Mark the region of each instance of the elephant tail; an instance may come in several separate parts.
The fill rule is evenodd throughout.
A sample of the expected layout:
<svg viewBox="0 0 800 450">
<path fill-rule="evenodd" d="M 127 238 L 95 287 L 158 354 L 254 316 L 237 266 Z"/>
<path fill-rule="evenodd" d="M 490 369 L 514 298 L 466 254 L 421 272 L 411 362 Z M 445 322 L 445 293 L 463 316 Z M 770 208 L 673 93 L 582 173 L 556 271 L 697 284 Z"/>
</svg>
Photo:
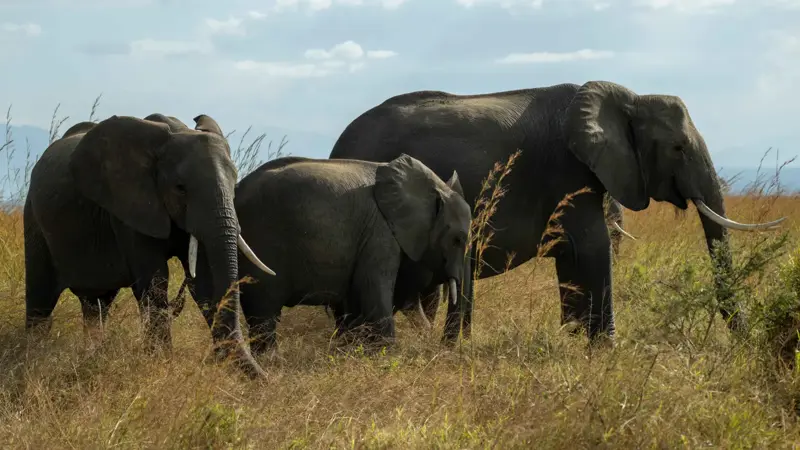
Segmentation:
<svg viewBox="0 0 800 450">
<path fill-rule="evenodd" d="M 172 309 L 172 313 L 173 317 L 177 318 L 182 311 L 185 305 L 185 298 L 186 300 L 185 291 L 188 283 L 189 277 L 188 274 L 184 279 L 175 298 L 169 303 Z"/>
</svg>

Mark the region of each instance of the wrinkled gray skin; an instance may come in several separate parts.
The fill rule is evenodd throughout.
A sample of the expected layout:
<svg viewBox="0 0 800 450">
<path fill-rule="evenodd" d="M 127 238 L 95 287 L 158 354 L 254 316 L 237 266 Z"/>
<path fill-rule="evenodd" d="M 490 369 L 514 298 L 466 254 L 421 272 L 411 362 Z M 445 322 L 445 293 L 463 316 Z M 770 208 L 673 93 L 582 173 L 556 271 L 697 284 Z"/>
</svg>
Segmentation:
<svg viewBox="0 0 800 450">
<path fill-rule="evenodd" d="M 624 235 L 614 227 L 612 222 L 616 222 L 620 227 L 624 229 L 623 206 L 618 201 L 614 199 L 606 193 L 604 197 L 604 208 L 608 231 L 610 236 L 612 251 L 613 255 L 616 257 L 619 253 L 620 242 Z"/>
<path fill-rule="evenodd" d="M 32 170 L 29 190 L 24 209 L 26 284 L 26 329 L 50 330 L 53 310 L 62 291 L 68 287 L 80 300 L 86 329 L 96 328 L 107 316 L 109 307 L 120 288 L 131 286 L 142 314 L 149 349 L 171 348 L 170 322 L 167 307 L 168 260 L 176 255 L 187 268 L 187 251 L 191 233 L 208 254 L 203 271 L 212 287 L 211 304 L 218 304 L 226 290 L 238 277 L 237 242 L 239 227 L 234 208 L 233 195 L 237 176 L 228 145 L 221 133 L 191 130 L 175 118 L 154 114 L 145 119 L 113 116 L 97 124 L 86 122 L 75 125 L 47 148 Z M 238 308 L 221 308 L 217 314 L 205 313 L 209 325 L 216 319 L 212 334 L 218 357 L 234 356 L 240 367 L 251 377 L 263 376 L 263 372 L 246 349 L 238 320 Z M 229 301 L 236 307 L 239 298 L 234 294 Z M 201 121 L 212 123 L 213 119 L 202 114 Z"/>
<path fill-rule="evenodd" d="M 401 271 L 424 265 L 439 283 L 461 279 L 470 217 L 469 206 L 454 189 L 460 189 L 457 174 L 452 172 L 446 183 L 418 161 L 405 155 L 384 164 L 361 161 L 284 157 L 267 162 L 241 180 L 236 189 L 235 205 L 243 235 L 248 236 L 253 250 L 271 257 L 268 263 L 280 275 L 268 278 L 246 259 L 239 258 L 239 275 L 253 277 L 257 282 L 240 285 L 242 308 L 248 324 L 251 349 L 255 355 L 276 347 L 275 329 L 283 306 L 324 305 L 333 309 L 338 327 L 346 331 L 362 326 L 369 342 L 392 343 L 395 335 L 393 311 L 416 293 L 408 293 L 409 286 L 396 286 L 395 281 Z M 202 305 L 208 290 L 199 268 L 193 297 Z"/>
<path fill-rule="evenodd" d="M 478 95 L 456 95 L 438 91 L 420 91 L 395 96 L 361 114 L 346 127 L 334 146 L 329 158 L 349 158 L 387 162 L 403 152 L 417 158 L 439 175 L 458 171 L 467 201 L 473 209 L 483 181 L 496 162 L 504 162 L 519 148 L 522 152 L 504 183 L 508 189 L 492 218 L 494 238 L 482 257 L 487 264 L 477 276 L 482 279 L 504 272 L 509 253 L 514 253 L 509 269 L 534 258 L 550 215 L 565 195 L 588 186 L 593 192 L 576 196 L 560 220 L 566 238 L 545 256 L 555 258 L 559 284 L 577 286 L 578 292 L 561 286 L 562 323 L 577 323 L 587 330 L 591 343 L 599 336 L 614 336 L 615 328 L 612 304 L 611 256 L 609 234 L 603 210 L 603 195 L 607 192 L 627 208 L 638 212 L 648 207 L 650 200 L 665 201 L 686 210 L 688 200 L 700 200 L 722 217 L 725 213 L 723 195 L 705 142 L 694 125 L 682 100 L 670 95 L 638 95 L 619 84 L 594 80 L 583 85 L 570 84 Z M 714 265 L 720 311 L 732 329 L 740 329 L 744 323 L 723 286 L 731 265 L 726 229 L 700 214 L 708 247 L 719 241 L 725 250 Z M 473 293 L 470 287 L 462 322 L 448 310 L 444 340 L 453 341 L 462 324 L 464 337 L 469 336 Z M 475 259 L 474 247 L 469 254 Z"/>
</svg>

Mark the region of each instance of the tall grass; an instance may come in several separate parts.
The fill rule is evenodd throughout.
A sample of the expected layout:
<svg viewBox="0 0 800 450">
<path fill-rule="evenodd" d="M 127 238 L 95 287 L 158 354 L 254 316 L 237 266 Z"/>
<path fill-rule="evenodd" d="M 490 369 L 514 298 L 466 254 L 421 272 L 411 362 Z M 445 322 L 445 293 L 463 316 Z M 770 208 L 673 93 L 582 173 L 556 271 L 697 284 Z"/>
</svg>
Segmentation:
<svg viewBox="0 0 800 450">
<path fill-rule="evenodd" d="M 379 355 L 335 351 L 329 340 L 334 326 L 321 308 L 287 308 L 279 325 L 279 358 L 261 361 L 269 376 L 266 382 L 248 382 L 222 365 L 201 363 L 210 342 L 207 328 L 193 301 L 173 323 L 174 351 L 166 357 L 150 357 L 143 352 L 137 307 L 128 289 L 122 291 L 113 305 L 104 342 L 93 349 L 84 344 L 79 303 L 67 292 L 56 307 L 53 331 L 44 339 L 28 342 L 23 333 L 24 278 L 21 225 L 18 210 L 0 216 L 0 353 L 0 440 L 6 448 L 699 448 L 794 448 L 800 444 L 800 427 L 795 411 L 800 390 L 800 375 L 794 363 L 800 300 L 800 243 L 797 239 L 800 199 L 792 195 L 778 195 L 768 186 L 745 196 L 727 196 L 728 216 L 745 222 L 788 215 L 782 231 L 765 233 L 730 233 L 734 266 L 729 287 L 751 321 L 746 338 L 730 334 L 717 311 L 709 259 L 697 213 L 674 215 L 672 206 L 656 203 L 642 212 L 626 211 L 626 228 L 640 240 L 623 240 L 613 271 L 618 345 L 587 353 L 585 339 L 562 332 L 553 260 L 542 258 L 476 284 L 475 322 L 469 344 L 450 349 L 439 344 L 440 331 L 425 335 L 398 314 L 398 345 Z M 486 181 L 485 200 L 476 209 L 471 238 L 481 249 L 492 244 L 491 211 L 503 200 L 503 177 L 513 170 L 514 158 L 500 163 Z M 559 238 L 559 221 L 576 193 L 566 197 L 549 222 L 550 243 Z M 173 270 L 170 292 L 176 291 L 183 271 Z M 441 331 L 444 319 L 440 313 L 434 325 Z"/>
</svg>

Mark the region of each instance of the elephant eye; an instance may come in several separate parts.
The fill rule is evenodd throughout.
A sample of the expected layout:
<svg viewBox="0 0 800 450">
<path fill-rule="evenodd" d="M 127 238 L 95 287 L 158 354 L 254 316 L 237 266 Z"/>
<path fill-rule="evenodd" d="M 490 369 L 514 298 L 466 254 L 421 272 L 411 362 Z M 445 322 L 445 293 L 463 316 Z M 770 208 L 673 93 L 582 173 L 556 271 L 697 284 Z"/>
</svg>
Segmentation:
<svg viewBox="0 0 800 450">
<path fill-rule="evenodd" d="M 186 194 L 186 188 L 184 184 L 177 184 L 175 187 L 175 189 L 179 194 L 184 195 Z"/>
<path fill-rule="evenodd" d="M 683 145 L 679 144 L 677 144 L 674 146 L 674 150 L 678 152 L 683 152 L 684 150 L 684 149 Z"/>
</svg>

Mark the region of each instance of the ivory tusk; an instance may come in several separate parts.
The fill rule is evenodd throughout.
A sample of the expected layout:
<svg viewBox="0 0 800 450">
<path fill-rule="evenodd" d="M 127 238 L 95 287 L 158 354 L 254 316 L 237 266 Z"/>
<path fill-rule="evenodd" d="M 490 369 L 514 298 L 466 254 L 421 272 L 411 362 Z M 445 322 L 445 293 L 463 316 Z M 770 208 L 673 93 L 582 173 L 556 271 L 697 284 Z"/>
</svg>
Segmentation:
<svg viewBox="0 0 800 450">
<path fill-rule="evenodd" d="M 254 253 L 245 241 L 241 235 L 239 235 L 237 243 L 239 248 L 246 257 L 255 265 L 260 269 L 270 275 L 276 275 L 276 273 L 262 262 Z"/>
<path fill-rule="evenodd" d="M 633 240 L 637 240 L 636 238 L 627 232 L 615 221 L 612 221 L 613 225 L 615 229 L 625 236 Z"/>
<path fill-rule="evenodd" d="M 417 300 L 417 310 L 420 315 L 422 321 L 425 328 L 427 329 L 431 329 L 432 325 L 427 318 L 423 309 L 422 305 L 421 300 Z"/>
<path fill-rule="evenodd" d="M 198 249 L 198 241 L 194 235 L 190 235 L 188 254 L 189 273 L 192 278 L 196 278 L 196 269 Z"/>
<path fill-rule="evenodd" d="M 711 220 L 720 225 L 727 228 L 744 231 L 755 231 L 765 229 L 771 229 L 786 219 L 786 216 L 771 222 L 758 224 L 742 224 L 721 216 L 709 208 L 705 203 L 700 200 L 693 200 L 699 212 L 703 214 Z"/>
<path fill-rule="evenodd" d="M 452 278 L 449 281 L 449 293 L 450 299 L 452 304 L 455 305 L 457 304 L 457 297 L 456 280 Z"/>
</svg>

